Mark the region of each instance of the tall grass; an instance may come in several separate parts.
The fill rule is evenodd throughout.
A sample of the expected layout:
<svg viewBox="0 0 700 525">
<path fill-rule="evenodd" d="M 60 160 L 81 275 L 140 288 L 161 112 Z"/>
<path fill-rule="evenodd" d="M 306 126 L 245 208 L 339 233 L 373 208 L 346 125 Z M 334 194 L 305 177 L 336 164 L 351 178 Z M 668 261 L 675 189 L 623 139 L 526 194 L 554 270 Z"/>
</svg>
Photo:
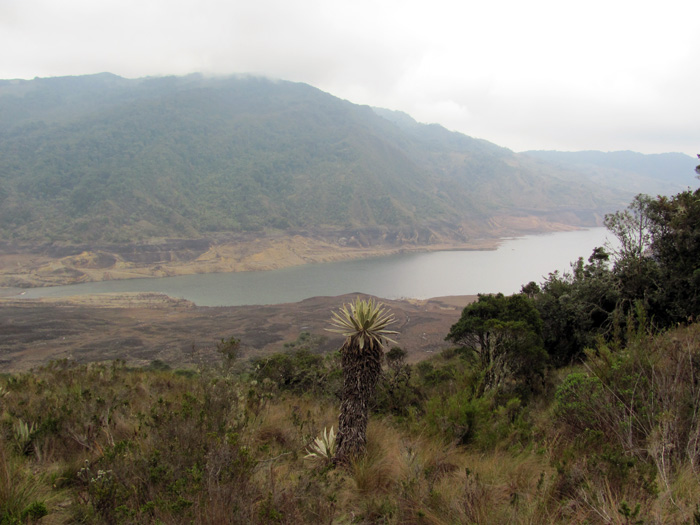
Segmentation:
<svg viewBox="0 0 700 525">
<path fill-rule="evenodd" d="M 285 523 L 480 523 L 693 523 L 699 510 L 700 484 L 698 465 L 698 368 L 700 364 L 700 327 L 690 327 L 651 339 L 641 339 L 624 351 L 600 348 L 590 356 L 588 368 L 580 366 L 550 378 L 557 395 L 543 395 L 525 404 L 517 398 L 476 397 L 478 376 L 463 357 L 454 352 L 438 356 L 402 376 L 402 388 L 412 396 L 406 411 L 391 403 L 378 402 L 368 428 L 367 453 L 343 468 L 304 459 L 310 443 L 337 422 L 338 400 L 323 389 L 337 378 L 328 360 L 299 360 L 328 368 L 312 375 L 292 370 L 292 377 L 316 377 L 313 391 L 299 392 L 297 383 L 211 369 L 185 374 L 170 370 L 134 370 L 121 363 L 78 365 L 62 361 L 29 373 L 0 377 L 0 523 L 9 523 Z"/>
<path fill-rule="evenodd" d="M 27 464 L 19 458 L 14 456 L 8 450 L 7 443 L 0 439 L 0 523 L 14 523 L 33 522 L 45 516 L 48 512 L 45 502 L 49 500 L 49 492 L 45 484 L 30 471 Z"/>
</svg>

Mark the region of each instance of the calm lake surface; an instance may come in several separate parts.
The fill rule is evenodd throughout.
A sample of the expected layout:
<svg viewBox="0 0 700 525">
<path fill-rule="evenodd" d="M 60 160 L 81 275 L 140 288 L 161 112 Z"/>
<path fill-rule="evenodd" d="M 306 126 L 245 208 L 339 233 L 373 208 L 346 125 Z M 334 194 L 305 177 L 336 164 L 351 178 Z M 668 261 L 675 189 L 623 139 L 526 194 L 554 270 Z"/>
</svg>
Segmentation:
<svg viewBox="0 0 700 525">
<path fill-rule="evenodd" d="M 609 232 L 604 228 L 530 236 L 504 241 L 496 251 L 448 251 L 404 254 L 351 261 L 311 264 L 272 271 L 193 275 L 152 279 L 136 279 L 90 283 L 26 290 L 22 298 L 59 297 L 83 294 L 134 292 L 158 292 L 192 301 L 201 306 L 229 306 L 294 302 L 315 296 L 332 296 L 349 293 L 362 292 L 389 299 L 406 298 L 422 299 L 439 296 L 502 292 L 506 294 L 517 293 L 523 284 L 533 281 L 540 283 L 551 271 L 570 271 L 570 263 L 581 256 L 588 259 L 594 247 L 605 245 Z"/>
</svg>

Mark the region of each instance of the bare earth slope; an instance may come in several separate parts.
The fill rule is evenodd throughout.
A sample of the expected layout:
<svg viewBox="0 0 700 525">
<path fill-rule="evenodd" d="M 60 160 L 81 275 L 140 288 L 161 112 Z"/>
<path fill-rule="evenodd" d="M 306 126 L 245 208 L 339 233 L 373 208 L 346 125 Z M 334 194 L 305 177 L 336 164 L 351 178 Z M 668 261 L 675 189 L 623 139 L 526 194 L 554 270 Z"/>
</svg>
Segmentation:
<svg viewBox="0 0 700 525">
<path fill-rule="evenodd" d="M 326 338 L 317 351 L 325 352 L 337 349 L 343 341 L 340 337 L 325 331 L 332 311 L 355 298 L 356 294 L 334 297 L 315 297 L 296 303 L 260 306 L 222 307 L 197 307 L 186 301 L 176 300 L 157 294 L 129 294 L 114 296 L 90 296 L 74 298 L 71 302 L 0 300 L 0 371 L 7 372 L 31 369 L 54 360 L 67 359 L 86 362 L 122 359 L 133 365 L 144 366 L 157 359 L 176 367 L 190 367 L 217 361 L 216 343 L 223 338 L 235 337 L 242 340 L 245 358 L 284 350 L 284 343 L 295 341 L 302 331 Z M 397 343 L 409 353 L 409 360 L 419 360 L 448 346 L 443 340 L 451 325 L 457 321 L 464 306 L 475 298 L 470 296 L 456 296 L 419 301 L 403 301 L 383 300 L 396 316 Z"/>
<path fill-rule="evenodd" d="M 476 240 L 469 243 L 459 243 L 436 239 L 430 244 L 415 243 L 397 244 L 375 243 L 348 237 L 339 242 L 298 235 L 255 236 L 242 236 L 234 242 L 216 243 L 205 240 L 176 240 L 120 246 L 92 246 L 88 245 L 31 249 L 0 249 L 0 287 L 22 288 L 71 284 L 87 282 L 145 277 L 161 277 L 205 273 L 271 270 L 311 263 L 328 262 L 393 254 L 408 251 L 430 251 L 454 249 L 494 249 L 498 243 L 496 238 Z M 560 229 L 567 229 L 562 225 L 557 225 Z"/>
</svg>

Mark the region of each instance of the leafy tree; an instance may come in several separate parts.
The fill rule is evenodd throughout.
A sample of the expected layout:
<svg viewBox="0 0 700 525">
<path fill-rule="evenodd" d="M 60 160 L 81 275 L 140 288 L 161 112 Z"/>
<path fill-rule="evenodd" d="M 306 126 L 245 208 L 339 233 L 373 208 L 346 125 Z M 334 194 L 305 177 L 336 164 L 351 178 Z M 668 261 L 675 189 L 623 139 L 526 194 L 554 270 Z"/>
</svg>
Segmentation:
<svg viewBox="0 0 700 525">
<path fill-rule="evenodd" d="M 641 195 L 637 196 L 627 210 L 606 216 L 606 225 L 618 237 L 621 247 L 617 253 L 614 267 L 615 283 L 620 295 L 620 316 L 627 316 L 639 303 L 658 328 L 669 327 L 696 317 L 700 312 L 700 190 L 692 191 L 688 190 L 669 198 L 661 196 L 655 199 Z"/>
<path fill-rule="evenodd" d="M 688 190 L 670 198 L 660 197 L 651 204 L 650 213 L 656 228 L 651 250 L 654 263 L 658 266 L 658 271 L 660 284 L 655 291 L 655 308 L 651 311 L 658 323 L 667 326 L 697 318 L 700 313 L 700 190 L 692 191 Z"/>
<path fill-rule="evenodd" d="M 346 463 L 352 458 L 363 452 L 366 444 L 366 434 L 368 419 L 368 408 L 381 372 L 383 356 L 383 345 L 390 340 L 388 335 L 398 333 L 387 328 L 394 322 L 394 316 L 385 309 L 382 304 L 375 304 L 372 299 L 364 300 L 357 298 L 355 302 L 342 307 L 339 312 L 334 312 L 331 321 L 334 328 L 329 330 L 343 335 L 347 338 L 340 350 L 344 381 L 342 394 L 337 439 L 336 463 Z"/>
<path fill-rule="evenodd" d="M 401 372 L 405 368 L 406 364 L 406 360 L 407 352 L 398 346 L 393 346 L 386 354 L 386 358 L 387 364 L 391 370 L 397 373 Z"/>
<path fill-rule="evenodd" d="M 531 281 L 526 285 L 522 285 L 521 292 L 531 299 L 535 297 L 540 293 L 541 293 L 541 289 L 539 285 L 533 281 Z"/>
<path fill-rule="evenodd" d="M 633 200 L 627 209 L 605 216 L 605 225 L 617 238 L 620 245 L 619 258 L 625 258 L 642 259 L 647 251 L 651 246 L 656 225 L 649 213 L 653 199 L 647 195 L 639 194 Z"/>
<path fill-rule="evenodd" d="M 543 324 L 542 334 L 545 348 L 553 363 L 558 366 L 567 364 L 581 356 L 585 348 L 594 344 L 596 336 L 612 337 L 614 333 L 615 313 L 619 299 L 618 287 L 614 275 L 608 266 L 609 257 L 603 248 L 595 248 L 587 263 L 580 257 L 572 266 L 572 271 L 563 274 L 553 272 L 542 285 L 540 291 L 533 294 L 534 303 L 541 317 Z"/>
<path fill-rule="evenodd" d="M 477 358 L 484 377 L 481 391 L 506 388 L 506 383 L 514 381 L 527 388 L 521 392 L 526 395 L 535 387 L 535 383 L 542 375 L 546 362 L 546 354 L 543 347 L 542 336 L 542 321 L 533 301 L 523 294 L 516 294 L 507 297 L 500 293 L 496 295 L 479 295 L 477 302 L 470 304 L 463 310 L 460 320 L 452 326 L 446 339 L 471 350 Z"/>
<path fill-rule="evenodd" d="M 654 296 L 661 285 L 659 281 L 657 261 L 651 256 L 654 239 L 658 236 L 660 225 L 654 218 L 653 213 L 654 200 L 650 196 L 640 194 L 636 196 L 626 210 L 606 215 L 605 223 L 609 230 L 617 237 L 620 247 L 616 252 L 614 270 L 616 277 L 616 285 L 620 291 L 621 314 L 626 317 L 640 300 L 646 311 L 654 310 Z"/>
</svg>

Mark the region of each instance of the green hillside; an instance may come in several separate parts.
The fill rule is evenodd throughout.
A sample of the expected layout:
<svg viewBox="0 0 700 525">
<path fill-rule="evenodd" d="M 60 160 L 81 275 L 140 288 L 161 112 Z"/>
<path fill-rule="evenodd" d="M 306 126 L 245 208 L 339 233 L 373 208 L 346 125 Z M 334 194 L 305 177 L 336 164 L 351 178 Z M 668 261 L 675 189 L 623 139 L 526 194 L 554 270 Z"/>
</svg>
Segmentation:
<svg viewBox="0 0 700 525">
<path fill-rule="evenodd" d="M 303 84 L 249 77 L 207 78 L 196 76 L 128 80 L 109 74 L 0 82 L 0 236 L 12 241 L 127 242 L 164 237 L 196 238 L 232 232 L 271 230 L 322 231 L 378 228 L 415 235 L 421 229 L 455 236 L 467 231 L 484 231 L 490 218 L 501 215 L 573 216 L 588 222 L 627 201 L 630 194 L 590 185 L 577 174 L 434 125 L 421 125 L 407 117 L 352 104 Z"/>
</svg>

